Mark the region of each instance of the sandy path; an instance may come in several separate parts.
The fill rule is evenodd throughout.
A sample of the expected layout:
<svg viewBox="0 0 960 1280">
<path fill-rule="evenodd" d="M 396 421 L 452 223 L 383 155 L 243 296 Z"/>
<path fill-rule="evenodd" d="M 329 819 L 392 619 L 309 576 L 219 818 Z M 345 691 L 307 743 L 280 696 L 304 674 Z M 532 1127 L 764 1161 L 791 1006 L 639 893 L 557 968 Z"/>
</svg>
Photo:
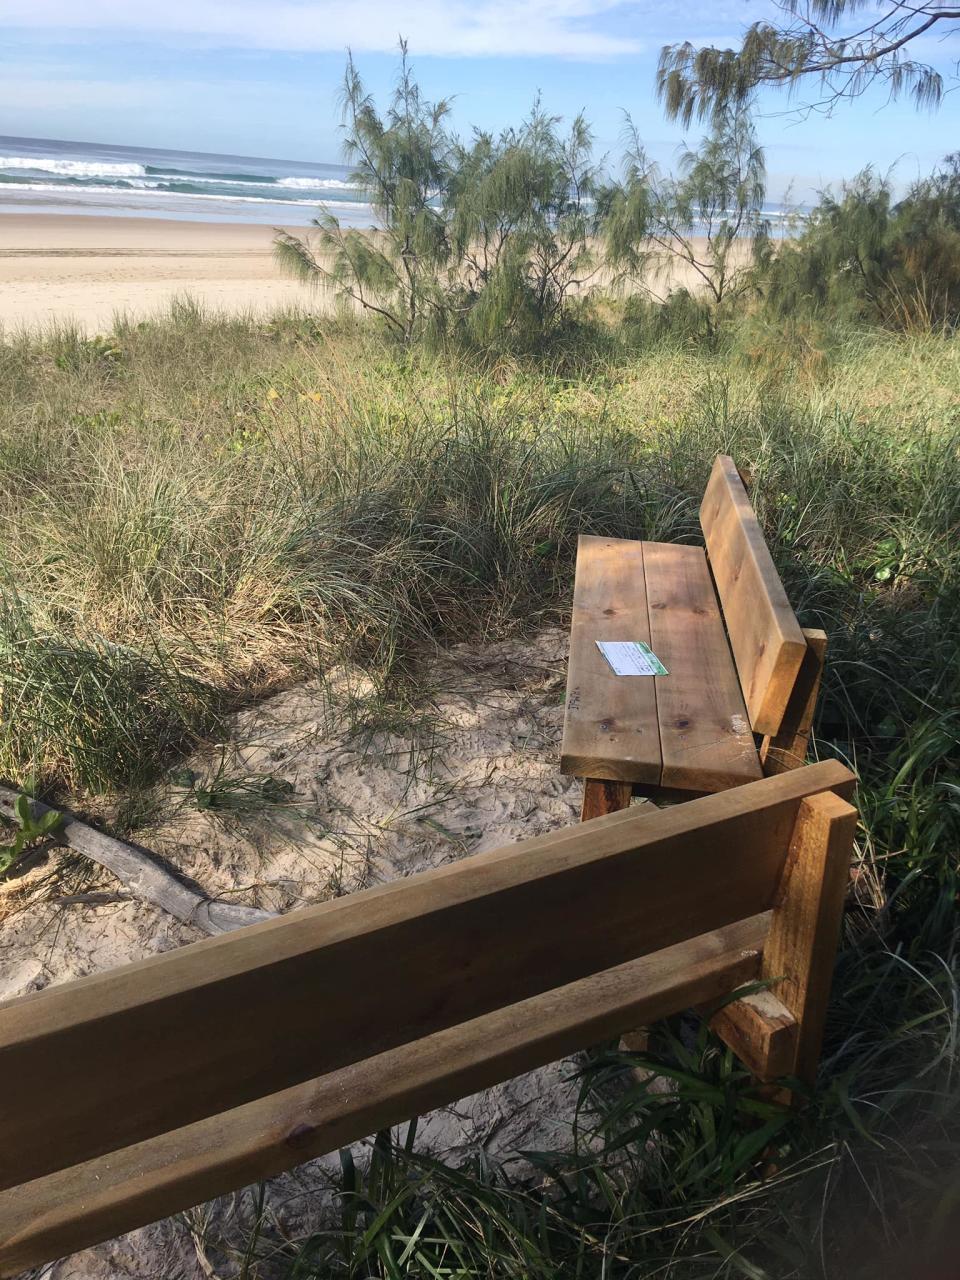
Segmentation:
<svg viewBox="0 0 960 1280">
<path fill-rule="evenodd" d="M 0 214 L 0 326 L 8 330 L 44 326 L 56 321 L 74 320 L 90 333 L 109 329 L 117 312 L 140 318 L 168 307 L 173 298 L 187 294 L 214 310 L 268 314 L 282 308 L 317 307 L 317 298 L 302 285 L 282 276 L 272 258 L 273 229 L 266 226 L 185 222 L 146 218 L 96 217 L 41 214 Z"/>
<path fill-rule="evenodd" d="M 271 806 L 250 793 L 251 805 L 240 812 L 199 810 L 179 786 L 159 786 L 157 822 L 136 836 L 217 897 L 282 912 L 455 861 L 467 855 L 576 823 L 581 785 L 557 771 L 566 669 L 567 633 L 551 629 L 534 638 L 481 646 L 461 645 L 437 656 L 426 672 L 421 715 L 412 715 L 410 726 L 381 725 L 377 692 L 359 672 L 329 672 L 327 681 L 294 687 L 234 717 L 229 742 L 190 761 L 198 777 L 281 778 L 291 787 Z M 0 1000 L 194 942 L 202 934 L 147 905 L 118 894 L 119 886 L 104 872 L 80 883 L 64 855 L 56 854 L 0 897 Z M 512 1177 L 524 1173 L 511 1154 L 523 1150 L 569 1149 L 579 1087 L 569 1060 L 533 1071 L 420 1118 L 417 1149 L 456 1163 L 482 1153 L 493 1162 L 508 1161 Z M 241 1251 L 257 1211 L 257 1194 L 251 1188 L 64 1259 L 44 1273 L 46 1280 L 208 1280 L 212 1273 L 197 1257 L 189 1223 Z M 301 1238 L 331 1219 L 339 1161 L 334 1154 L 267 1183 L 267 1236 Z M 212 1249 L 219 1276 L 237 1275 L 236 1258 L 223 1259 Z M 80 889 L 99 894 L 93 901 L 70 896 Z M 355 1154 L 362 1162 L 367 1144 L 357 1144 Z M 354 725 L 342 717 L 348 703 Z M 500 944 L 491 922 L 491 945 Z"/>
</svg>

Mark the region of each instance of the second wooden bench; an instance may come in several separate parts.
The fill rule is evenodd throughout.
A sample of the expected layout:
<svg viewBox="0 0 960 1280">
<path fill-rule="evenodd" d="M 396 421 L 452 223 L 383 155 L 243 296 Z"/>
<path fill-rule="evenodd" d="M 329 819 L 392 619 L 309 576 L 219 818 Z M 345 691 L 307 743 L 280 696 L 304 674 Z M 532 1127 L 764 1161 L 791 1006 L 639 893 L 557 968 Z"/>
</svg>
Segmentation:
<svg viewBox="0 0 960 1280">
<path fill-rule="evenodd" d="M 585 779 L 583 817 L 589 818 L 627 806 L 634 794 L 679 799 L 720 791 L 803 764 L 826 647 L 823 631 L 801 629 L 782 584 L 738 470 L 730 456 L 717 457 L 699 513 L 706 547 L 584 536 L 580 538 L 576 575 L 561 770 Z M 596 644 L 605 640 L 643 641 L 670 672 L 663 677 L 616 676 Z"/>
</svg>

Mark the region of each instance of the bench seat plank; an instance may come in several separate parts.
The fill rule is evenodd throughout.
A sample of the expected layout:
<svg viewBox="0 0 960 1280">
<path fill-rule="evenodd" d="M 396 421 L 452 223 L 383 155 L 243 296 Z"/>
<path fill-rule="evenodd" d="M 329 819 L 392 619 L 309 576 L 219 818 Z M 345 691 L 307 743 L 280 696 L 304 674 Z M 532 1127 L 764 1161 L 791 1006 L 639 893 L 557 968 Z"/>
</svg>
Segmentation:
<svg viewBox="0 0 960 1280">
<path fill-rule="evenodd" d="M 661 787 L 701 792 L 715 792 L 761 778 L 762 770 L 703 548 L 697 546 L 644 542 L 644 562 L 652 648 L 671 674 L 655 680 L 662 763 Z"/>
<path fill-rule="evenodd" d="M 698 547 L 583 536 L 579 545 L 568 673 L 567 702 L 561 752 L 561 771 L 579 776 L 698 794 L 724 790 L 763 776 L 704 551 Z M 615 675 L 597 648 L 597 640 L 641 640 L 649 645 L 669 670 L 665 677 L 625 677 Z"/>
<path fill-rule="evenodd" d="M 643 558 L 643 542 L 585 535 L 579 538 L 570 644 L 566 706 L 560 771 L 578 776 L 616 781 L 659 784 L 662 766 L 654 678 L 629 678 L 616 676 L 596 646 L 596 640 L 650 642 Z"/>
<path fill-rule="evenodd" d="M 426 1037 L 171 1132 L 0 1193 L 0 1275 L 9 1276 L 260 1179 L 274 1175 L 371 1134 L 620 1033 L 640 1021 L 652 1021 L 703 1001 L 717 999 L 757 977 L 771 913 L 765 912 Z"/>
</svg>

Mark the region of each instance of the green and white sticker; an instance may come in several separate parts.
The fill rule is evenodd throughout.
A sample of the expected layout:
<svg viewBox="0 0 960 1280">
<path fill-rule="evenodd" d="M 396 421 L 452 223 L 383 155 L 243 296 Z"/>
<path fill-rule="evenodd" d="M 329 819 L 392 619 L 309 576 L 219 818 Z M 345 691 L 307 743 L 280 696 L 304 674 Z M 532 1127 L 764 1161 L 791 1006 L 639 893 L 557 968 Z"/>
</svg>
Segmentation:
<svg viewBox="0 0 960 1280">
<path fill-rule="evenodd" d="M 616 675 L 621 676 L 645 676 L 668 675 L 667 669 L 646 643 L 640 641 L 597 641 L 597 646 Z"/>
</svg>

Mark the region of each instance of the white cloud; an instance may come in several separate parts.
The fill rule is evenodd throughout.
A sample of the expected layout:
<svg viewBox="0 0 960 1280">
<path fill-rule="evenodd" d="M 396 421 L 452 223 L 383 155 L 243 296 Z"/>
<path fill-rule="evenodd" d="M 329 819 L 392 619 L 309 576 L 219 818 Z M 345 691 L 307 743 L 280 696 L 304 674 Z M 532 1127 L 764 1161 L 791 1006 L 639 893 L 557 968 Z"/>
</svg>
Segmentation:
<svg viewBox="0 0 960 1280">
<path fill-rule="evenodd" d="M 402 34 L 418 56 L 556 56 L 581 60 L 598 60 L 641 52 L 642 40 L 621 30 L 620 18 L 631 7 L 620 0 L 406 0 L 399 4 L 391 0 L 173 0 L 137 2 L 119 0 L 1 0 L 0 26 L 38 31 L 61 40 L 71 32 L 121 37 L 174 38 L 238 48 L 297 51 L 342 51 L 348 46 L 360 52 L 394 51 Z"/>
</svg>

